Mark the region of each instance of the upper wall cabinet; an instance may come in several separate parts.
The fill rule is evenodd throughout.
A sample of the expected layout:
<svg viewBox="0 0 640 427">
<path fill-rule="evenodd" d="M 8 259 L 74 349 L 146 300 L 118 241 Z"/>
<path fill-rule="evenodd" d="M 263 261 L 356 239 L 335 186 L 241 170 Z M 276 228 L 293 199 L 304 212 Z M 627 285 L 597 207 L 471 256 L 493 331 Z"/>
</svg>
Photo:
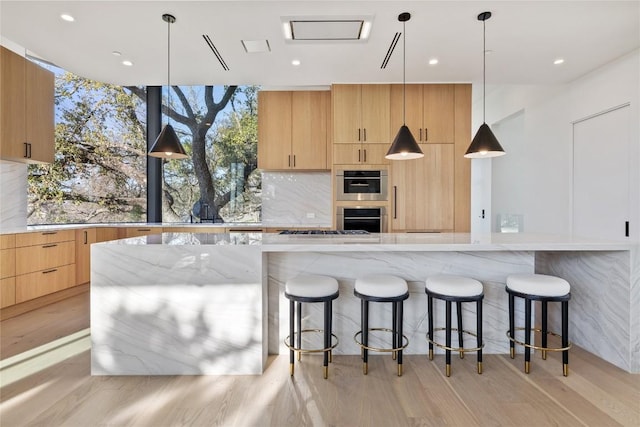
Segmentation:
<svg viewBox="0 0 640 427">
<path fill-rule="evenodd" d="M 258 95 L 258 168 L 265 170 L 325 170 L 331 167 L 327 157 L 330 98 L 330 91 L 261 91 Z"/>
<path fill-rule="evenodd" d="M 0 158 L 7 160 L 29 163 L 52 163 L 54 159 L 54 74 L 4 47 L 0 47 L 0 109 L 2 113 L 0 117 Z"/>
<path fill-rule="evenodd" d="M 363 85 L 357 84 L 337 84 L 332 86 L 334 143 L 382 143 L 389 144 L 390 108 L 390 85 L 382 84 Z"/>
<path fill-rule="evenodd" d="M 455 116 L 454 112 L 455 92 L 453 84 L 411 84 L 406 86 L 406 123 L 418 143 L 454 143 L 455 137 Z M 391 85 L 391 129 L 390 137 L 392 141 L 403 122 L 403 85 Z"/>
</svg>

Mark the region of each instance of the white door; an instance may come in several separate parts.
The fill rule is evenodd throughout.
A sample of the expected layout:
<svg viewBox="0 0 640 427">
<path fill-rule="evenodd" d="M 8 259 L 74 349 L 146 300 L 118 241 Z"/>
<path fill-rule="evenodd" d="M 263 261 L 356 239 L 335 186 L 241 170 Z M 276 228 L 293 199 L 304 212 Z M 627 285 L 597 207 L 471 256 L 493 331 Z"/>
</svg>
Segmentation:
<svg viewBox="0 0 640 427">
<path fill-rule="evenodd" d="M 629 219 L 629 110 L 629 106 L 625 106 L 573 124 L 573 140 L 574 161 L 573 170 L 573 216 L 572 227 L 574 235 L 610 239 L 625 238 L 625 224 Z"/>
</svg>

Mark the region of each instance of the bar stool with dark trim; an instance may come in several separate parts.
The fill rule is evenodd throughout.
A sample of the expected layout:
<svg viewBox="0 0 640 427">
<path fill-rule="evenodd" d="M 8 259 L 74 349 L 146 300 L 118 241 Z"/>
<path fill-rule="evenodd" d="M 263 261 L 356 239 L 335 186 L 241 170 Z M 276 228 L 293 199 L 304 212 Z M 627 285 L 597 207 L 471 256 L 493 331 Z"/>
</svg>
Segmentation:
<svg viewBox="0 0 640 427">
<path fill-rule="evenodd" d="M 427 278 L 425 282 L 425 289 L 428 299 L 428 319 L 429 323 L 427 339 L 429 343 L 429 359 L 433 360 L 433 345 L 445 350 L 446 367 L 445 372 L 448 378 L 451 373 L 451 350 L 459 353 L 461 359 L 464 358 L 464 352 L 477 351 L 477 368 L 478 374 L 482 374 L 482 349 L 484 345 L 482 335 L 482 303 L 484 296 L 482 283 L 472 278 L 450 275 L 440 275 Z M 464 330 L 462 320 L 462 306 L 463 302 L 476 302 L 476 333 Z M 433 298 L 445 301 L 445 328 L 434 328 L 433 311 Z M 477 345 L 473 348 L 464 348 L 463 334 L 475 336 Z M 457 328 L 451 328 L 451 306 L 454 301 L 456 304 Z M 445 331 L 445 345 L 435 342 L 434 331 Z M 454 348 L 451 343 L 451 331 L 458 331 L 458 347 Z"/>
<path fill-rule="evenodd" d="M 354 340 L 362 348 L 363 372 L 366 376 L 368 372 L 368 351 L 391 352 L 393 359 L 397 359 L 398 367 L 397 374 L 401 377 L 403 372 L 402 363 L 402 351 L 408 344 L 408 338 L 403 335 L 403 301 L 409 297 L 408 286 L 405 280 L 396 276 L 388 275 L 369 275 L 355 280 L 354 295 L 361 299 L 361 330 L 354 335 Z M 369 328 L 369 302 L 392 303 L 392 328 Z M 369 345 L 369 331 L 377 331 L 390 332 L 392 336 L 392 348 L 376 348 Z M 361 341 L 358 341 L 358 336 L 361 336 Z"/>
<path fill-rule="evenodd" d="M 509 330 L 507 334 L 510 341 L 510 358 L 515 358 L 515 344 L 524 346 L 525 352 L 525 374 L 530 372 L 530 349 L 542 350 L 542 359 L 546 360 L 547 351 L 562 351 L 563 365 L 563 375 L 568 377 L 568 351 L 571 347 L 568 337 L 568 303 L 570 299 L 570 284 L 565 280 L 559 277 L 539 274 L 518 274 L 508 276 L 506 282 L 506 291 L 509 295 Z M 548 348 L 547 341 L 547 335 L 559 336 L 558 334 L 548 331 L 547 318 L 548 302 L 561 302 L 561 348 Z M 515 328 L 515 297 L 523 298 L 525 305 L 525 327 Z M 531 301 L 541 301 L 541 328 L 531 328 L 531 305 Z M 541 346 L 531 344 L 531 330 L 541 333 Z M 515 330 L 524 330 L 524 342 L 515 339 Z"/>
<path fill-rule="evenodd" d="M 323 364 L 324 368 L 324 379 L 328 378 L 328 364 L 332 358 L 332 351 L 338 344 L 338 337 L 332 333 L 332 303 L 339 295 L 339 286 L 336 279 L 328 276 L 304 274 L 296 276 L 286 282 L 284 296 L 290 300 L 289 318 L 290 334 L 285 340 L 285 344 L 290 350 L 290 376 L 294 375 L 294 353 L 297 353 L 299 361 L 302 353 L 313 353 L 322 352 L 324 356 Z M 324 302 L 324 329 L 302 329 L 302 303 L 317 303 Z M 323 332 L 323 348 L 307 349 L 302 349 L 302 334 L 309 332 Z M 297 323 L 297 330 L 293 325 Z M 298 339 L 294 344 L 294 337 Z"/>
</svg>

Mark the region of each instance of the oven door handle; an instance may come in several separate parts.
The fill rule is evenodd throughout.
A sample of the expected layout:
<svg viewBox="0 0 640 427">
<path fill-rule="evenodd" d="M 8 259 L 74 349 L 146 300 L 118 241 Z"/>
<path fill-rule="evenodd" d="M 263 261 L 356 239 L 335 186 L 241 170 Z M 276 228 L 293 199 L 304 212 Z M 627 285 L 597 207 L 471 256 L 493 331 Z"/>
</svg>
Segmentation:
<svg viewBox="0 0 640 427">
<path fill-rule="evenodd" d="M 376 216 L 372 217 L 344 217 L 345 220 L 379 220 L 381 219 L 380 216 Z"/>
<path fill-rule="evenodd" d="M 369 184 L 365 183 L 350 183 L 352 184 L 348 184 L 348 186 L 353 187 L 369 187 Z"/>
</svg>

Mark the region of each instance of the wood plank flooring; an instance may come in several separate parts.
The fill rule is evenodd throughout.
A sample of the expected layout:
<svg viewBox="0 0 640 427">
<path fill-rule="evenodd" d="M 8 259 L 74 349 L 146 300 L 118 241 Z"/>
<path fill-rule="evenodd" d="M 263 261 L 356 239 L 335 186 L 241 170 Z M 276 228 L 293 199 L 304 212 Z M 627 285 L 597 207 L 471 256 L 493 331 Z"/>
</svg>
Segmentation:
<svg viewBox="0 0 640 427">
<path fill-rule="evenodd" d="M 295 377 L 289 377 L 288 355 L 270 357 L 268 366 L 263 376 L 136 376 L 90 377 L 90 352 L 83 352 L 63 362 L 0 389 L 0 423 L 1 427 L 27 426 L 207 426 L 464 426 L 640 426 L 640 376 L 627 373 L 575 346 L 570 353 L 570 376 L 563 378 L 560 354 L 551 354 L 545 362 L 535 355 L 529 375 L 524 375 L 522 355 L 513 360 L 507 355 L 485 355 L 482 375 L 477 375 L 474 355 L 468 354 L 463 361 L 454 356 L 451 377 L 445 377 L 443 356 L 437 356 L 432 363 L 426 356 L 405 356 L 404 375 L 397 378 L 395 362 L 388 356 L 370 356 L 369 374 L 364 377 L 359 356 L 335 356 L 329 371 L 329 379 L 323 379 L 320 355 L 306 355 L 296 366 Z"/>
</svg>

